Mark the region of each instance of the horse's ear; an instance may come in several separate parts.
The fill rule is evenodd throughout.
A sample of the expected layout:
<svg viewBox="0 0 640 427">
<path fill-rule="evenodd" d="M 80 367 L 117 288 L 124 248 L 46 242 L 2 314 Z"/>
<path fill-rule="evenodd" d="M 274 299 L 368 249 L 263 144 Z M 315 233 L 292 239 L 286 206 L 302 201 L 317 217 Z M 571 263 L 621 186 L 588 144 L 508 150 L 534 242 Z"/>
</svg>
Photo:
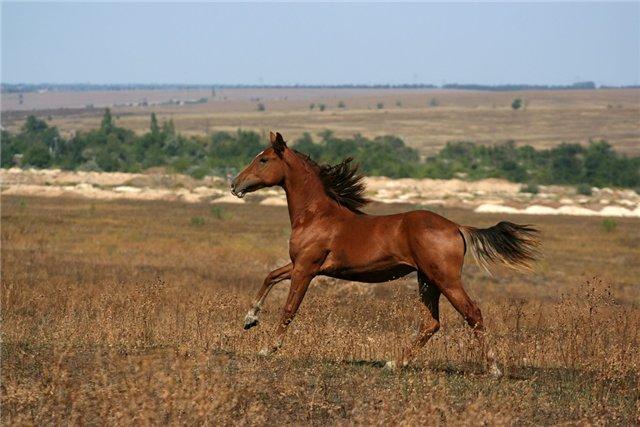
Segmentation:
<svg viewBox="0 0 640 427">
<path fill-rule="evenodd" d="M 273 148 L 277 155 L 281 156 L 287 146 L 281 134 L 277 132 L 276 133 L 270 132 L 270 142 Z"/>
</svg>

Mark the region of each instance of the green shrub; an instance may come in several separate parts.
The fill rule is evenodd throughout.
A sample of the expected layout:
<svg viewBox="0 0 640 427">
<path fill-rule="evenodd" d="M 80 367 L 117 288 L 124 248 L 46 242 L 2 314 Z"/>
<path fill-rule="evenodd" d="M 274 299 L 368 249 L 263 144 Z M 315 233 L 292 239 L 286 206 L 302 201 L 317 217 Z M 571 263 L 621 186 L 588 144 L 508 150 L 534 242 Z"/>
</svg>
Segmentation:
<svg viewBox="0 0 640 427">
<path fill-rule="evenodd" d="M 613 219 L 609 218 L 605 218 L 607 219 L 603 219 L 601 224 L 604 231 L 607 232 L 613 232 L 617 227 L 617 221 Z"/>
<path fill-rule="evenodd" d="M 36 143 L 29 147 L 26 151 L 22 160 L 24 164 L 38 168 L 45 168 L 50 166 L 52 162 L 52 158 L 50 154 L 49 150 L 44 144 Z"/>
<path fill-rule="evenodd" d="M 194 178 L 199 180 L 203 179 L 207 175 L 209 171 L 208 168 L 201 166 L 193 166 L 186 170 L 187 174 Z"/>
<path fill-rule="evenodd" d="M 586 184 L 582 183 L 584 184 L 579 184 L 576 188 L 577 193 L 582 195 L 591 196 L 592 194 L 592 188 L 590 185 Z"/>
<path fill-rule="evenodd" d="M 338 108 L 342 109 L 346 108 L 346 104 L 342 101 L 339 101 L 337 105 Z"/>
<path fill-rule="evenodd" d="M 382 109 L 384 108 L 384 104 L 382 102 L 378 102 L 376 105 L 377 110 L 378 109 Z"/>
<path fill-rule="evenodd" d="M 520 191 L 524 193 L 537 194 L 539 193 L 539 186 L 535 183 L 528 183 L 521 187 Z"/>
<path fill-rule="evenodd" d="M 257 110 L 260 111 L 264 111 L 266 110 L 266 106 L 262 103 L 258 103 L 257 106 Z"/>
<path fill-rule="evenodd" d="M 210 215 L 217 219 L 224 219 L 225 213 L 223 207 L 219 206 L 212 206 L 210 210 Z"/>
<path fill-rule="evenodd" d="M 517 98 L 512 101 L 511 107 L 513 110 L 517 110 L 521 108 L 523 104 L 523 103 L 522 99 L 518 98 Z"/>
<path fill-rule="evenodd" d="M 318 108 L 320 111 L 324 111 L 326 109 L 326 105 L 322 103 L 320 104 L 318 104 Z"/>
<path fill-rule="evenodd" d="M 190 222 L 191 226 L 203 226 L 205 223 L 205 221 L 203 217 L 197 216 L 193 216 L 195 217 L 191 217 Z"/>
</svg>

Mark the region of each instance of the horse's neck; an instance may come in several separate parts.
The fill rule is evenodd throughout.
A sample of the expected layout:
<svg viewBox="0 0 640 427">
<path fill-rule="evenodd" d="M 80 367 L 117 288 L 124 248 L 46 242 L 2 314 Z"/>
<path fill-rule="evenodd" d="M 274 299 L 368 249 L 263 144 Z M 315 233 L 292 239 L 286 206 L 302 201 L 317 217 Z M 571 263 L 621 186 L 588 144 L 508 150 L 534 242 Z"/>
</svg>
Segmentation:
<svg viewBox="0 0 640 427">
<path fill-rule="evenodd" d="M 314 220 L 319 214 L 331 211 L 335 204 L 326 194 L 321 179 L 313 170 L 294 154 L 292 155 L 297 158 L 292 158 L 288 163 L 288 169 L 285 178 L 283 187 L 285 191 L 287 199 L 288 207 L 292 228 L 306 224 Z"/>
</svg>

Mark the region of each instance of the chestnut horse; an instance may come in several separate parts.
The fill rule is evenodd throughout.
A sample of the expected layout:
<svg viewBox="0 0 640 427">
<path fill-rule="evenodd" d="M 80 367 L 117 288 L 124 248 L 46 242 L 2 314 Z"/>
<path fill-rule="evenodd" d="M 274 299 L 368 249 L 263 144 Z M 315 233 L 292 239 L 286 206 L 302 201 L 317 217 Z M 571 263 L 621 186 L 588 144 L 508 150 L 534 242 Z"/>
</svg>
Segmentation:
<svg viewBox="0 0 640 427">
<path fill-rule="evenodd" d="M 422 210 L 382 216 L 367 215 L 359 210 L 369 201 L 363 195 L 365 188 L 362 177 L 347 159 L 337 166 L 318 165 L 307 156 L 288 147 L 280 134 L 270 132 L 271 146 L 260 153 L 231 183 L 231 192 L 238 197 L 265 187 L 281 186 L 286 194 L 292 230 L 289 248 L 291 263 L 276 269 L 267 275 L 245 319 L 244 329 L 248 329 L 258 324 L 258 314 L 271 288 L 280 281 L 291 279 L 291 285 L 273 346 L 262 350 L 260 354 L 269 354 L 281 347 L 285 332 L 296 313 L 313 278 L 319 275 L 342 279 L 372 283 L 390 281 L 417 270 L 420 297 L 427 310 L 417 338 L 403 353 L 400 360 L 387 362 L 386 367 L 405 366 L 439 329 L 439 299 L 443 294 L 472 328 L 484 349 L 484 327 L 480 309 L 463 288 L 461 274 L 465 253 L 468 248 L 479 264 L 486 267 L 487 262 L 501 262 L 513 268 L 530 268 L 538 246 L 537 229 L 504 221 L 486 229 L 459 225 L 437 214 Z M 493 351 L 487 348 L 486 356 L 491 374 L 500 375 Z"/>
</svg>

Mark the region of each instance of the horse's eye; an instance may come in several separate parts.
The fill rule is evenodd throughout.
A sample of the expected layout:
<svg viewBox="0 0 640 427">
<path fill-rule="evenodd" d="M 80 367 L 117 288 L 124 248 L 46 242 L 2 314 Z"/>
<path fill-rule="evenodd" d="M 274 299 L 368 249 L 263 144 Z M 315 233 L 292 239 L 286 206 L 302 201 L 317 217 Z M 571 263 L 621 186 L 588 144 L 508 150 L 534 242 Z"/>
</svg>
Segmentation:
<svg viewBox="0 0 640 427">
<path fill-rule="evenodd" d="M 268 159 L 266 158 L 261 158 L 260 161 L 260 163 L 264 164 L 267 163 Z"/>
</svg>

